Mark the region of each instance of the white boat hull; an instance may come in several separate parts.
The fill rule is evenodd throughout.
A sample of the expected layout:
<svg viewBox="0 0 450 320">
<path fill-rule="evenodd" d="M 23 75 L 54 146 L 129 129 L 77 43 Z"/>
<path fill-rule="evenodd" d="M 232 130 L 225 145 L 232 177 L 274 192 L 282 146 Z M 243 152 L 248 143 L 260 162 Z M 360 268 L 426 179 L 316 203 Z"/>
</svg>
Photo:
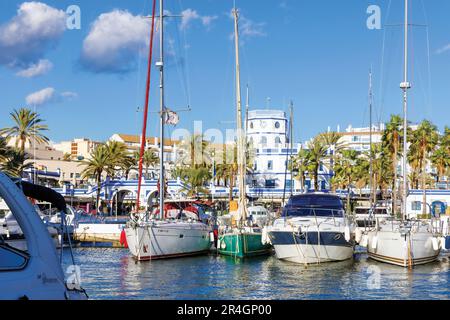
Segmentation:
<svg viewBox="0 0 450 320">
<path fill-rule="evenodd" d="M 125 226 L 124 224 L 117 223 L 104 223 L 106 224 L 98 223 L 80 223 L 74 231 L 73 238 L 81 242 L 104 242 L 113 243 L 113 245 L 120 246 L 120 236 L 122 231 Z"/>
<path fill-rule="evenodd" d="M 423 232 L 411 233 L 410 237 L 403 235 L 398 231 L 392 231 L 385 230 L 381 231 L 372 231 L 367 234 L 368 239 L 367 248 L 368 256 L 374 260 L 399 266 L 406 267 L 424 264 L 432 262 L 436 260 L 440 253 L 440 245 L 438 239 L 428 232 Z M 438 244 L 438 248 L 436 248 L 436 241 Z"/>
<path fill-rule="evenodd" d="M 279 245 L 274 246 L 277 258 L 281 260 L 302 264 L 313 264 L 329 262 L 336 262 L 351 259 L 353 255 L 353 247 L 329 246 L 307 245 L 300 244 L 296 245 L 293 245 Z"/>
<path fill-rule="evenodd" d="M 130 225 L 125 228 L 126 238 L 129 249 L 134 258 L 140 261 L 168 258 L 173 258 L 200 254 L 208 252 L 211 248 L 210 229 L 207 225 L 199 222 L 174 222 L 154 221 L 156 222 L 141 223 L 137 225 Z"/>
</svg>

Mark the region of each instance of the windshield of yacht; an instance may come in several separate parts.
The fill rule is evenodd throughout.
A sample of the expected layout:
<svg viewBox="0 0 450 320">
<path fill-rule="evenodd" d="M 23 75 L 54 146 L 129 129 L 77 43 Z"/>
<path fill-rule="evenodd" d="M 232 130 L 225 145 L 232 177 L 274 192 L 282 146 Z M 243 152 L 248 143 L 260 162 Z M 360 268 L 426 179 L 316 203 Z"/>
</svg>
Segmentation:
<svg viewBox="0 0 450 320">
<path fill-rule="evenodd" d="M 330 195 L 322 195 L 313 194 L 307 195 L 293 196 L 283 210 L 283 216 L 289 217 L 296 216 L 322 216 L 339 217 L 343 217 L 343 205 L 342 201 L 339 197 Z"/>
</svg>

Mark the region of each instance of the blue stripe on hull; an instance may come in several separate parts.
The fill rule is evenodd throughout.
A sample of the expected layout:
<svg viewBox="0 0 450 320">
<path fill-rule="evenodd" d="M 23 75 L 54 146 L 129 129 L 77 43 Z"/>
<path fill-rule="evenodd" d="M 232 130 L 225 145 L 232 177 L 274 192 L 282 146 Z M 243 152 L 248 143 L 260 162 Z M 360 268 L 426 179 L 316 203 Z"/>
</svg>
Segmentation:
<svg viewBox="0 0 450 320">
<path fill-rule="evenodd" d="M 288 231 L 274 231 L 269 233 L 269 236 L 273 245 L 293 245 L 298 244 L 307 245 L 318 245 L 318 233 L 313 231 L 314 232 L 306 232 L 299 235 L 299 234 Z M 338 246 L 353 247 L 352 243 L 346 241 L 343 233 L 337 232 L 320 232 L 320 245 L 334 246 Z M 295 240 L 293 239 L 295 234 Z"/>
</svg>

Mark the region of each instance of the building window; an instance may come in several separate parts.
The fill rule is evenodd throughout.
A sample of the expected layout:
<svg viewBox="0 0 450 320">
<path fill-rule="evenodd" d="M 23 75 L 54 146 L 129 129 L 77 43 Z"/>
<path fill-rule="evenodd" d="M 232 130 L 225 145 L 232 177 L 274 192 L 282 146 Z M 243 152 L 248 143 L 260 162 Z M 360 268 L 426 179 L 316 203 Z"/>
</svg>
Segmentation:
<svg viewBox="0 0 450 320">
<path fill-rule="evenodd" d="M 419 201 L 413 201 L 411 204 L 411 210 L 416 211 L 420 211 L 422 208 L 422 203 Z"/>
<path fill-rule="evenodd" d="M 250 128 L 253 129 L 254 127 L 254 126 L 253 122 L 250 122 Z"/>
<path fill-rule="evenodd" d="M 278 129 L 280 128 L 280 124 L 277 120 L 277 122 L 275 122 L 275 128 Z"/>
<path fill-rule="evenodd" d="M 265 187 L 268 188 L 275 188 L 276 186 L 276 181 L 272 179 L 270 180 L 266 180 L 265 183 Z"/>
<path fill-rule="evenodd" d="M 275 140 L 275 144 L 277 145 L 281 144 L 281 138 L 280 137 L 276 137 Z"/>
<path fill-rule="evenodd" d="M 263 145 L 267 145 L 267 137 L 263 136 L 262 138 L 261 136 L 260 144 Z"/>
<path fill-rule="evenodd" d="M 269 160 L 268 163 L 268 170 L 273 170 L 273 160 Z"/>
</svg>

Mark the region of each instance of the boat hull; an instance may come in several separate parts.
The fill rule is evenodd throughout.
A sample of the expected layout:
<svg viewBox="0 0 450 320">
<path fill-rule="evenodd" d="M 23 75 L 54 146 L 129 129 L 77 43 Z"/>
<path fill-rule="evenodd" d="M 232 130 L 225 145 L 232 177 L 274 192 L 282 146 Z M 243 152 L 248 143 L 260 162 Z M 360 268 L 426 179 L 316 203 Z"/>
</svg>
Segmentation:
<svg viewBox="0 0 450 320">
<path fill-rule="evenodd" d="M 80 223 L 74 231 L 73 236 L 76 241 L 80 241 L 81 243 L 98 244 L 106 244 L 113 247 L 123 247 L 120 243 L 120 238 L 121 232 L 125 226 L 124 224 L 118 224 L 84 223 Z"/>
<path fill-rule="evenodd" d="M 368 243 L 367 248 L 368 256 L 372 259 L 380 262 L 387 263 L 403 267 L 406 267 L 425 264 L 435 261 L 438 257 L 440 253 L 440 248 L 434 248 L 433 243 L 433 238 L 432 234 L 424 232 L 413 233 L 409 236 L 406 236 L 397 231 L 372 231 L 368 233 Z"/>
<path fill-rule="evenodd" d="M 278 259 L 301 264 L 312 264 L 330 262 L 335 262 L 347 260 L 353 258 L 353 244 L 347 241 L 346 242 L 344 233 L 336 232 L 320 232 L 320 238 L 318 232 L 307 232 L 301 235 L 296 234 L 291 231 L 275 231 L 269 233 L 269 238 L 274 246 L 276 255 Z"/>
<path fill-rule="evenodd" d="M 210 233 L 211 231 L 207 225 L 199 223 L 154 222 L 156 223 L 145 223 L 133 226 L 127 226 L 125 229 L 126 238 L 129 250 L 135 259 L 139 261 L 173 258 L 196 255 L 204 254 L 209 252 L 211 247 Z"/>
<path fill-rule="evenodd" d="M 264 245 L 262 242 L 262 233 L 245 233 L 232 233 L 221 235 L 218 242 L 218 250 L 219 254 L 241 258 L 270 254 L 272 249 L 270 245 Z"/>
</svg>

